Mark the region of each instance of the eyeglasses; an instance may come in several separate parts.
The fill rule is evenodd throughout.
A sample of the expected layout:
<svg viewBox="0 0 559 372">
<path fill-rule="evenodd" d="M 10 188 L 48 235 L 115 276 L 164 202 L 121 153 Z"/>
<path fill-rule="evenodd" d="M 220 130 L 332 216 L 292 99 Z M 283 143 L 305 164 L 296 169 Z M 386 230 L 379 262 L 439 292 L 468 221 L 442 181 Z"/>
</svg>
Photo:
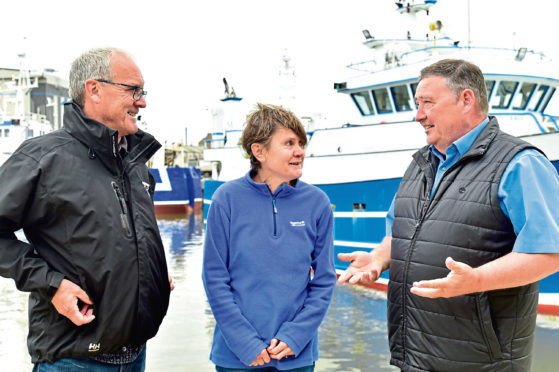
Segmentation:
<svg viewBox="0 0 559 372">
<path fill-rule="evenodd" d="M 100 79 L 96 79 L 96 81 L 109 84 L 123 86 L 129 88 L 134 89 L 132 96 L 132 97 L 134 101 L 138 101 L 143 97 L 147 96 L 147 91 L 143 90 L 141 87 L 122 83 L 119 83 L 107 80 Z"/>
</svg>

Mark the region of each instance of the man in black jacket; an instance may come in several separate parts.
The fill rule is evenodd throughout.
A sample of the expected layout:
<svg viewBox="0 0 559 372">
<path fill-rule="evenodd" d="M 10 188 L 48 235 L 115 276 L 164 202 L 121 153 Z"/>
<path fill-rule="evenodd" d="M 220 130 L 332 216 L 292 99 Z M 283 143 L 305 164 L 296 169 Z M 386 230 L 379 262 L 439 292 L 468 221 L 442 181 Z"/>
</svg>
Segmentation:
<svg viewBox="0 0 559 372">
<path fill-rule="evenodd" d="M 45 371 L 78 368 L 85 370 L 112 370 L 121 366 L 131 371 L 143 371 L 145 363 L 145 342 L 155 335 L 167 310 L 171 286 L 166 264 L 164 249 L 157 226 L 152 200 L 155 183 L 145 163 L 161 146 L 151 135 L 138 129 L 136 121 L 139 110 L 146 106 L 143 76 L 135 63 L 124 51 L 112 48 L 89 50 L 74 61 L 70 73 L 70 93 L 73 101 L 65 105 L 63 129 L 24 142 L 0 169 L 0 275 L 14 279 L 18 289 L 30 292 L 28 347 L 36 370 Z M 13 232 L 22 228 L 28 242 L 18 240 Z"/>
<path fill-rule="evenodd" d="M 350 261 L 351 265 L 339 278 L 339 282 L 366 283 L 377 280 L 382 271 L 390 269 L 388 292 L 388 329 L 392 363 L 405 371 L 528 371 L 530 367 L 538 299 L 538 281 L 559 269 L 559 177 L 554 167 L 539 150 L 525 142 L 500 131 L 497 119 L 488 115 L 488 99 L 483 75 L 477 66 L 462 60 L 443 60 L 422 69 L 415 97 L 418 107 L 416 119 L 425 129 L 428 145 L 416 153 L 403 178 L 387 217 L 387 237 L 371 252 L 356 252 L 338 255 L 341 260 Z"/>
</svg>

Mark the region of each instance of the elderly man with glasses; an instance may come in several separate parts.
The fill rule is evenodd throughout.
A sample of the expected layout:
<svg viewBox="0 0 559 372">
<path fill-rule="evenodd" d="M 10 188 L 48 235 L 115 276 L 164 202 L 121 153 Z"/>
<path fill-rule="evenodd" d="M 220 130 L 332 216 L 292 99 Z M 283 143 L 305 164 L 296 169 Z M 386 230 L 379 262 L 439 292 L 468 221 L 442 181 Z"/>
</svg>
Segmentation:
<svg viewBox="0 0 559 372">
<path fill-rule="evenodd" d="M 74 61 L 70 73 L 70 94 L 73 100 L 65 105 L 63 129 L 24 142 L 0 169 L 0 265 L 0 275 L 13 279 L 20 290 L 30 292 L 28 345 L 35 371 L 144 371 L 145 365 L 146 341 L 155 335 L 166 313 L 172 284 L 168 275 L 164 250 L 156 222 L 152 200 L 155 182 L 144 163 L 162 146 L 151 135 L 138 129 L 137 116 L 140 109 L 146 106 L 143 76 L 128 53 L 112 48 L 89 50 Z M 27 241 L 18 240 L 13 232 L 23 228 Z"/>
</svg>

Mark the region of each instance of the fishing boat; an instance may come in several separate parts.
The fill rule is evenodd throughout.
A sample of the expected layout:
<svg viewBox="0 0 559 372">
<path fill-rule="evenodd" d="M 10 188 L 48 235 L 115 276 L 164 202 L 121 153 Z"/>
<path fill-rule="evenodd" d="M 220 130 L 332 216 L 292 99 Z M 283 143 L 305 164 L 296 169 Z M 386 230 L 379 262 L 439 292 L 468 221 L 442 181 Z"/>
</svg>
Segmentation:
<svg viewBox="0 0 559 372">
<path fill-rule="evenodd" d="M 346 94 L 360 115 L 359 120 L 332 128 L 317 129 L 309 133 L 304 170 L 302 179 L 324 190 L 331 200 L 335 219 L 335 253 L 374 249 L 385 236 L 385 217 L 413 153 L 425 144 L 425 135 L 421 126 L 415 122 L 416 106 L 414 98 L 420 69 L 443 58 L 465 59 L 478 65 L 484 73 L 489 99 L 489 114 L 497 117 L 502 130 L 529 142 L 542 149 L 559 172 L 559 117 L 549 112 L 559 83 L 557 66 L 544 54 L 525 47 L 516 48 L 463 46 L 443 33 L 442 21 L 425 18 L 427 30 L 409 31 L 400 38 L 379 38 L 364 30 L 364 46 L 370 49 L 372 59 L 347 66 L 361 73 L 355 79 L 334 83 L 334 88 L 341 94 Z M 213 193 L 222 182 L 241 177 L 251 167 L 237 143 L 227 141 L 223 146 L 204 149 L 204 159 L 219 164 L 221 171 L 210 181 L 205 181 L 204 203 L 209 206 Z M 559 274 L 554 274 L 540 281 L 539 313 L 559 316 Z M 409 3 L 398 2 L 396 11 L 416 24 L 416 13 L 422 12 L 432 16 L 431 8 L 437 4 L 436 0 Z M 387 290 L 388 273 L 384 273 L 372 288 Z M 343 271 L 348 265 L 336 259 L 336 268 Z M 402 27 L 392 27 L 400 32 Z"/>
<path fill-rule="evenodd" d="M 181 143 L 164 143 L 161 149 L 160 148 L 148 162 L 149 170 L 153 177 L 156 183 L 154 194 L 154 204 L 156 216 L 161 217 L 168 215 L 185 214 L 202 209 L 202 183 L 201 170 L 199 166 L 199 162 L 202 157 L 202 150 L 196 146 L 186 146 Z"/>
<path fill-rule="evenodd" d="M 156 216 L 161 216 L 175 214 L 184 214 L 202 209 L 202 198 L 201 173 L 200 168 L 192 167 L 177 167 L 169 167 L 151 168 L 149 169 L 156 182 L 156 186 L 154 194 L 154 204 Z"/>
</svg>

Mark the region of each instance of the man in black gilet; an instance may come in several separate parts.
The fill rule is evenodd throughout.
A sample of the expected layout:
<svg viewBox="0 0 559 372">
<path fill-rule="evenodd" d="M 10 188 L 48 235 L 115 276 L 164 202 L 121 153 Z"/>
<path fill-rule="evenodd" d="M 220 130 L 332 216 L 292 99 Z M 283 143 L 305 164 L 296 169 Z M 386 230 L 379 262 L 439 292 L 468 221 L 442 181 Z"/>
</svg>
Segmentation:
<svg viewBox="0 0 559 372">
<path fill-rule="evenodd" d="M 554 167 L 537 148 L 500 130 L 496 117 L 488 116 L 488 98 L 483 74 L 477 66 L 462 60 L 443 60 L 422 69 L 415 97 L 418 107 L 416 119 L 425 129 L 428 145 L 418 151 L 406 171 L 387 217 L 387 235 L 379 246 L 369 253 L 357 252 L 338 255 L 342 261 L 351 261 L 351 266 L 339 277 L 339 282 L 366 283 L 377 280 L 382 271 L 390 269 L 388 292 L 388 329 L 392 364 L 406 371 L 526 371 L 530 369 L 538 299 L 538 280 L 559 271 L 559 179 Z"/>
</svg>

